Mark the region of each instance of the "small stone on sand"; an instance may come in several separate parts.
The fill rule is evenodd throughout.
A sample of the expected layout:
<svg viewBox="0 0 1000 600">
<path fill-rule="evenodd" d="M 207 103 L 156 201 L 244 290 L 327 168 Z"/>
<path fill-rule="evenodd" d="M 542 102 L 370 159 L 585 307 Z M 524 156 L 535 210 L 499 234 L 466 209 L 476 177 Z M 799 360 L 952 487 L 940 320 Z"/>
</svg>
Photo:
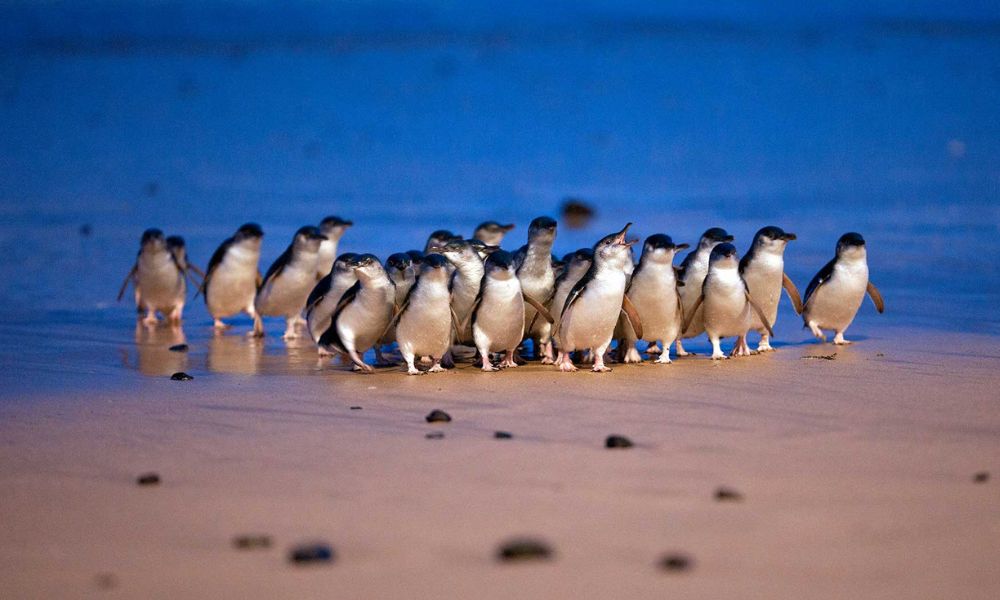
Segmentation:
<svg viewBox="0 0 1000 600">
<path fill-rule="evenodd" d="M 989 472 L 983 471 L 982 472 L 978 472 L 974 475 L 973 480 L 976 483 L 985 483 L 989 481 L 990 477 Z"/>
<path fill-rule="evenodd" d="M 426 434 L 425 437 L 427 439 L 443 439 L 445 436 L 443 432 L 431 432 Z"/>
<path fill-rule="evenodd" d="M 95 583 L 98 588 L 107 590 L 116 588 L 119 582 L 117 576 L 112 573 L 100 573 L 95 576 Z"/>
<path fill-rule="evenodd" d="M 170 379 L 176 381 L 185 381 L 194 380 L 193 376 L 190 375 L 184 372 L 177 372 L 171 375 Z"/>
<path fill-rule="evenodd" d="M 290 561 L 297 564 L 305 564 L 331 562 L 335 559 L 335 554 L 331 546 L 324 543 L 312 543 L 295 546 L 290 552 Z"/>
<path fill-rule="evenodd" d="M 611 449 L 626 448 L 630 448 L 634 446 L 633 442 L 627 437 L 620 435 L 609 435 L 605 441 L 605 447 Z"/>
<path fill-rule="evenodd" d="M 686 571 L 691 568 L 693 563 L 692 559 L 685 555 L 677 553 L 670 553 L 662 557 L 659 563 L 660 568 L 667 571 L 676 572 Z"/>
<path fill-rule="evenodd" d="M 727 501 L 732 502 L 739 502 L 743 500 L 743 495 L 739 492 L 731 488 L 724 487 L 720 487 L 716 489 L 714 496 L 717 501 L 723 502 Z"/>
<path fill-rule="evenodd" d="M 517 561 L 546 560 L 550 558 L 553 553 L 550 547 L 545 543 L 539 540 L 525 538 L 511 540 L 502 544 L 498 551 L 497 556 L 499 560 L 508 562 Z"/>
<path fill-rule="evenodd" d="M 509 432 L 503 431 L 497 431 L 493 434 L 495 439 L 512 439 L 513 435 Z"/>
<path fill-rule="evenodd" d="M 157 473 L 150 472 L 139 475 L 136 480 L 138 485 L 143 486 L 157 485 L 161 482 L 160 477 Z"/>
<path fill-rule="evenodd" d="M 450 415 L 442 410 L 438 409 L 433 409 L 425 418 L 428 423 L 443 422 L 450 422 L 452 419 Z"/>
<path fill-rule="evenodd" d="M 360 406 L 352 406 L 351 405 L 350 410 L 362 410 L 362 407 Z"/>
<path fill-rule="evenodd" d="M 174 352 L 187 352 L 189 349 L 189 345 L 181 343 L 183 344 L 177 344 L 169 347 L 169 351 Z"/>
<path fill-rule="evenodd" d="M 233 544 L 235 548 L 243 550 L 250 549 L 262 549 L 271 547 L 272 541 L 270 536 L 262 534 L 252 534 L 248 535 L 239 535 L 233 538 Z"/>
</svg>

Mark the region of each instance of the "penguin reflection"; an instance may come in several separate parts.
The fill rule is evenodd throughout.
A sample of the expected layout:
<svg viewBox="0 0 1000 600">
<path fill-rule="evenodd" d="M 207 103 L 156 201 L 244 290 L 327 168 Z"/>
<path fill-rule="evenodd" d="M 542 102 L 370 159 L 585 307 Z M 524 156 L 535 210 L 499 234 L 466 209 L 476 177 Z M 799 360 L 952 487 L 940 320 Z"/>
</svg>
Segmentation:
<svg viewBox="0 0 1000 600">
<path fill-rule="evenodd" d="M 138 359 L 137 364 L 138 370 L 145 375 L 158 376 L 169 375 L 186 369 L 188 362 L 187 352 L 181 351 L 170 351 L 171 347 L 186 343 L 186 337 L 183 330 L 180 326 L 167 326 L 149 327 L 140 321 L 135 327 L 135 340 Z"/>
</svg>

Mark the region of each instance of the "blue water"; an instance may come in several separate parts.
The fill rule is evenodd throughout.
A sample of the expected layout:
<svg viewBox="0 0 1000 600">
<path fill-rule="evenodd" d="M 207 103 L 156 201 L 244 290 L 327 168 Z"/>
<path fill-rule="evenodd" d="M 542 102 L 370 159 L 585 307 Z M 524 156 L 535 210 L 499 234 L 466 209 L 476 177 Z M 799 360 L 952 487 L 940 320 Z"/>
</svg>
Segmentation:
<svg viewBox="0 0 1000 600">
<path fill-rule="evenodd" d="M 890 304 L 884 317 L 864 306 L 854 333 L 886 335 L 895 325 L 999 334 L 1000 170 L 1000 10 L 995 3 L 849 3 L 831 9 L 778 1 L 746 9 L 730 1 L 703 8 L 657 3 L 623 7 L 613 3 L 509 4 L 498 12 L 463 3 L 272 4 L 230 3 L 10 2 L 0 8 L 0 299 L 6 319 L 0 330 L 9 341 L 41 333 L 35 350 L 4 349 L 4 362 L 41 367 L 28 356 L 50 354 L 59 340 L 132 340 L 132 308 L 113 303 L 118 286 L 131 265 L 142 229 L 153 226 L 187 237 L 191 259 L 204 265 L 217 244 L 245 220 L 259 221 L 266 231 L 263 268 L 284 249 L 296 227 L 335 213 L 356 221 L 340 248 L 379 254 L 420 247 L 431 230 L 444 227 L 466 232 L 486 218 L 519 223 L 509 246 L 521 245 L 531 217 L 557 213 L 563 197 L 579 197 L 595 206 L 598 217 L 584 230 L 561 229 L 555 250 L 561 255 L 633 220 L 638 236 L 661 231 L 692 244 L 707 226 L 726 226 L 744 248 L 757 228 L 773 223 L 800 235 L 787 254 L 788 272 L 801 288 L 831 255 L 838 235 L 856 229 L 869 240 L 872 275 Z M 204 338 L 209 318 L 200 302 L 190 304 L 186 329 Z M 786 339 L 806 340 L 790 310 L 778 320 Z"/>
</svg>

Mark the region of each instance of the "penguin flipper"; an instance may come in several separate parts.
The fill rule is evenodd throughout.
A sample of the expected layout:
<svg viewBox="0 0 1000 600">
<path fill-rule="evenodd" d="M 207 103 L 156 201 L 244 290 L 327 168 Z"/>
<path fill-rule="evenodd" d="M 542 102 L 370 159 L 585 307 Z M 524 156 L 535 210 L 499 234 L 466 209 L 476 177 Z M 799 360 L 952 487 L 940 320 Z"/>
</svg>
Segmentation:
<svg viewBox="0 0 1000 600">
<path fill-rule="evenodd" d="M 286 266 L 291 262 L 293 253 L 293 245 L 290 245 L 271 265 L 260 282 L 258 287 L 258 291 L 262 289 L 282 272 L 285 266 Z"/>
<path fill-rule="evenodd" d="M 550 324 L 554 323 L 555 319 L 544 305 L 540 302 L 522 291 L 522 295 L 525 301 L 529 303 L 536 311 L 536 318 L 538 314 Z M 532 323 L 534 323 L 533 319 Z"/>
<path fill-rule="evenodd" d="M 552 335 L 554 338 L 561 329 L 562 325 L 565 321 L 565 316 L 572 306 L 579 298 L 586 287 L 594 278 L 596 271 L 594 262 L 585 274 L 585 275 L 576 282 L 569 293 L 561 310 L 559 322 L 554 329 Z"/>
<path fill-rule="evenodd" d="M 452 306 L 449 306 L 450 311 L 451 315 L 451 325 L 452 341 L 458 340 L 460 338 L 459 321 L 458 317 Z"/>
<path fill-rule="evenodd" d="M 343 311 L 355 298 L 360 288 L 360 283 L 357 283 L 347 290 L 341 298 L 332 315 L 330 325 L 317 341 L 317 345 L 331 347 L 345 355 L 351 357 L 337 331 L 337 322 L 339 317 Z M 352 357 L 351 360 L 357 364 Z"/>
<path fill-rule="evenodd" d="M 803 304 L 797 288 L 790 278 L 783 271 L 782 276 L 783 279 L 782 284 L 785 290 L 793 304 L 793 308 L 797 314 L 801 315 L 803 308 Z"/>
<path fill-rule="evenodd" d="M 751 297 L 748 290 L 745 295 L 747 301 L 768 332 L 771 337 L 775 336 L 772 327 L 763 311 Z"/>
<path fill-rule="evenodd" d="M 702 293 L 697 300 L 691 310 L 690 313 L 685 316 L 682 326 L 681 333 L 682 334 L 687 331 L 690 325 L 693 320 L 695 315 L 700 307 L 704 299 L 704 293 Z"/>
<path fill-rule="evenodd" d="M 637 339 L 643 339 L 643 333 L 640 315 L 627 295 L 623 295 L 622 310 L 626 315 L 632 327 Z"/>
<path fill-rule="evenodd" d="M 803 305 L 807 304 L 812 296 L 818 289 L 821 285 L 827 281 L 832 277 L 834 266 L 836 262 L 836 258 L 834 258 L 825 265 L 812 279 L 806 289 Z"/>
<path fill-rule="evenodd" d="M 870 280 L 867 285 L 867 293 L 871 298 L 877 310 L 880 314 L 884 312 L 884 301 L 880 292 L 874 284 Z"/>
<path fill-rule="evenodd" d="M 396 324 L 399 319 L 408 306 L 409 300 L 409 294 L 401 306 L 394 305 L 394 314 L 385 328 L 378 337 L 379 340 L 383 340 L 394 324 Z"/>
<path fill-rule="evenodd" d="M 130 281 L 134 282 L 137 272 L 137 263 L 132 266 L 129 272 L 124 279 L 120 288 L 119 292 L 117 296 L 117 301 L 121 301 L 127 288 Z"/>
</svg>

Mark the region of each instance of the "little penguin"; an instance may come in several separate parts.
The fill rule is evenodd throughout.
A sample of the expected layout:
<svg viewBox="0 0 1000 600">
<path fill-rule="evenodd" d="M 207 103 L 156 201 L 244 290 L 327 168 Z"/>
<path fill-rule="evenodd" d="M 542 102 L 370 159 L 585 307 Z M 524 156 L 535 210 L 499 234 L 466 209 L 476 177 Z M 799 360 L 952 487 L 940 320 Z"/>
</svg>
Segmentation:
<svg viewBox="0 0 1000 600">
<path fill-rule="evenodd" d="M 593 261 L 593 248 L 581 248 L 564 256 L 560 262 L 564 265 L 555 282 L 555 290 L 550 305 L 552 314 L 554 318 L 553 331 L 558 326 L 561 309 L 574 285 L 587 273 Z M 555 362 L 559 365 L 562 361 L 562 349 L 556 346 L 558 352 Z"/>
<path fill-rule="evenodd" d="M 462 239 L 462 237 L 448 230 L 436 230 L 430 234 L 424 248 L 424 255 L 433 252 L 437 252 L 449 241 Z"/>
<path fill-rule="evenodd" d="M 321 241 L 317 259 L 317 274 L 316 278 L 320 279 L 329 274 L 337 254 L 338 245 L 340 240 L 348 228 L 352 226 L 354 222 L 335 216 L 328 216 L 322 220 L 319 226 L 320 232 L 328 239 Z"/>
<path fill-rule="evenodd" d="M 489 246 L 500 246 L 505 235 L 516 226 L 512 224 L 503 225 L 495 221 L 486 221 L 477 226 L 473 234 L 473 238 L 480 241 Z"/>
<path fill-rule="evenodd" d="M 691 314 L 691 307 L 701 298 L 701 288 L 709 267 L 709 258 L 712 251 L 719 244 L 732 242 L 735 238 L 723 229 L 718 227 L 708 229 L 701 237 L 697 248 L 688 253 L 678 269 L 679 293 L 682 302 L 682 306 L 685 316 L 690 316 L 690 323 L 682 332 L 676 343 L 676 352 L 678 356 L 684 356 L 688 354 L 683 348 L 681 339 L 693 338 L 704 332 L 702 317 L 700 313 Z"/>
<path fill-rule="evenodd" d="M 685 326 L 689 323 L 693 315 L 702 310 L 704 327 L 713 347 L 712 360 L 727 358 L 721 351 L 720 340 L 725 337 L 738 337 L 731 356 L 749 356 L 751 352 L 746 341 L 746 336 L 753 322 L 754 314 L 759 319 L 769 334 L 773 334 L 770 324 L 760 308 L 752 298 L 739 271 L 739 258 L 735 246 L 729 243 L 722 243 L 713 248 L 710 254 L 708 272 L 703 282 L 701 294 L 686 316 Z"/>
<path fill-rule="evenodd" d="M 878 289 L 869 279 L 865 239 L 858 233 L 851 232 L 843 234 L 837 243 L 836 256 L 817 273 L 807 287 L 802 315 L 804 323 L 818 339 L 826 340 L 822 330 L 827 329 L 835 331 L 834 343 L 839 345 L 851 343 L 844 339 L 844 333 L 854 319 L 866 293 L 870 296 L 878 312 L 884 313 L 884 301 Z"/>
<path fill-rule="evenodd" d="M 428 254 L 424 259 L 420 273 L 407 298 L 394 319 L 396 323 L 396 336 L 399 349 L 407 365 L 408 375 L 419 375 L 425 373 L 416 368 L 414 361 L 417 356 L 430 356 L 433 364 L 427 372 L 435 373 L 445 371 L 439 362 L 451 345 L 455 327 L 449 288 L 449 261 L 441 254 Z"/>
<path fill-rule="evenodd" d="M 150 326 L 157 324 L 156 312 L 160 312 L 172 325 L 177 325 L 181 322 L 186 293 L 185 267 L 179 260 L 174 248 L 169 247 L 162 231 L 151 227 L 143 233 L 137 258 L 118 295 L 119 301 L 123 295 L 129 281 L 134 282 L 137 309 L 146 313 L 141 323 Z"/>
<path fill-rule="evenodd" d="M 645 240 L 639 264 L 634 270 L 626 291 L 640 317 L 645 340 L 652 345 L 659 341 L 663 348 L 656 362 L 660 364 L 670 364 L 669 346 L 679 337 L 683 321 L 683 315 L 673 260 L 677 252 L 688 247 L 687 243 L 675 244 L 670 236 L 663 234 L 653 234 Z M 633 329 L 623 314 L 619 324 L 623 329 L 626 349 L 624 363 L 643 362 L 636 346 L 637 338 Z"/>
<path fill-rule="evenodd" d="M 356 273 L 357 283 L 342 295 L 326 331 L 319 337 L 318 345 L 331 353 L 335 351 L 348 356 L 356 368 L 366 373 L 371 373 L 375 370 L 363 360 L 363 354 L 377 343 L 386 329 L 393 315 L 394 287 L 378 258 L 370 253 L 350 258 L 347 263 Z"/>
<path fill-rule="evenodd" d="M 556 235 L 557 221 L 545 216 L 534 218 L 530 224 L 528 232 L 528 243 L 515 253 L 514 260 L 517 273 L 523 292 L 547 306 L 555 290 L 555 274 L 552 264 L 552 248 Z M 544 319 L 536 318 L 537 311 L 531 306 L 525 308 L 525 337 L 533 339 L 536 354 L 542 355 L 542 364 L 554 364 L 554 356 L 551 338 L 552 325 Z"/>
<path fill-rule="evenodd" d="M 746 255 L 741 259 L 739 268 L 740 274 L 746 282 L 750 295 L 761 308 L 772 328 L 775 324 L 782 287 L 792 302 L 796 314 L 802 314 L 802 305 L 800 295 L 795 285 L 784 271 L 784 253 L 788 242 L 796 239 L 796 235 L 785 231 L 775 226 L 767 226 L 757 232 Z M 774 350 L 769 342 L 771 336 L 755 313 L 752 317 L 751 330 L 757 331 L 761 336 L 756 352 L 764 352 Z"/>
<path fill-rule="evenodd" d="M 287 340 L 299 337 L 295 327 L 304 321 L 301 316 L 311 290 L 316 286 L 316 265 L 320 243 L 327 238 L 314 226 L 304 226 L 297 231 L 292 242 L 267 271 L 255 298 L 256 315 L 254 329 L 255 335 L 264 335 L 262 316 L 282 316 L 286 318 L 286 329 L 283 337 Z"/>
<path fill-rule="evenodd" d="M 631 246 L 636 242 L 625 240 L 630 223 L 619 232 L 605 236 L 593 248 L 594 260 L 586 274 L 574 285 L 562 308 L 558 327 L 554 334 L 561 350 L 561 361 L 558 367 L 561 372 L 577 371 L 571 360 L 571 352 L 590 349 L 594 359 L 593 372 L 606 372 L 612 370 L 604 365 L 604 355 L 611 342 L 619 313 L 625 310 L 639 338 L 644 334 L 638 316 L 625 293 L 628 267 L 631 262 Z"/>
<path fill-rule="evenodd" d="M 440 249 L 440 253 L 454 265 L 455 271 L 451 282 L 452 306 L 458 323 L 456 343 L 466 345 L 473 343 L 472 328 L 470 316 L 472 309 L 480 290 L 480 284 L 485 271 L 484 263 L 473 245 L 464 240 L 452 240 L 445 243 Z"/>
<path fill-rule="evenodd" d="M 226 238 L 213 254 L 209 262 L 206 275 L 199 291 L 204 297 L 208 311 L 214 320 L 214 326 L 218 331 L 228 327 L 221 319 L 245 312 L 253 318 L 256 314 L 254 303 L 257 287 L 261 279 L 259 268 L 259 261 L 263 230 L 255 223 L 246 223 L 239 228 L 232 237 Z"/>
<path fill-rule="evenodd" d="M 205 273 L 200 270 L 196 265 L 188 261 L 186 243 L 183 237 L 178 235 L 173 235 L 166 238 L 166 244 L 168 249 L 174 256 L 178 264 L 196 288 L 200 287 L 201 283 L 195 279 L 193 273 L 204 279 Z"/>
<path fill-rule="evenodd" d="M 470 315 L 471 327 L 475 345 L 482 359 L 482 370 L 488 372 L 497 370 L 489 360 L 492 352 L 505 352 L 500 367 L 517 367 L 514 354 L 523 337 L 525 301 L 530 303 L 544 319 L 551 323 L 553 319 L 546 308 L 529 296 L 524 296 L 514 268 L 513 255 L 504 251 L 496 251 L 485 260 L 485 273 L 481 281 L 481 286 Z"/>
<path fill-rule="evenodd" d="M 386 270 L 395 287 L 394 300 L 394 308 L 398 310 L 398 307 L 402 306 L 416 280 L 417 273 L 410 255 L 406 253 L 397 253 L 389 256 L 386 262 Z M 396 332 L 395 325 L 391 325 L 379 343 L 383 345 L 389 345 L 396 341 Z M 385 362 L 381 357 L 381 352 L 377 352 L 380 364 Z"/>
<path fill-rule="evenodd" d="M 335 260 L 329 273 L 325 276 L 314 286 L 307 299 L 305 308 L 307 328 L 312 340 L 318 343 L 320 336 L 329 328 L 332 317 L 344 293 L 356 284 L 358 280 L 354 262 L 359 256 L 354 253 L 344 253 Z M 320 355 L 326 355 L 326 350 L 320 345 Z"/>
</svg>

